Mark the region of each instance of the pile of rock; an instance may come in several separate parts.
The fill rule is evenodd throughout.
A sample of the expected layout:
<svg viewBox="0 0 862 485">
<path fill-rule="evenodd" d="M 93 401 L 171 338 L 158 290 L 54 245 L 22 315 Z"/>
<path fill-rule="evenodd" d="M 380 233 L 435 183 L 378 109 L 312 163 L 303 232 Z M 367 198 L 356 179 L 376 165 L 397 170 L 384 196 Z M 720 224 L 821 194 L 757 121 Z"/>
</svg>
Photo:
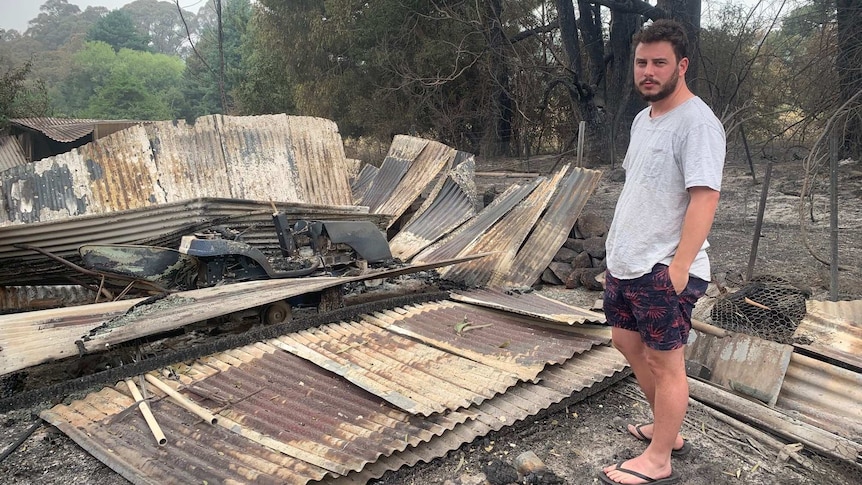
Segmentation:
<svg viewBox="0 0 862 485">
<path fill-rule="evenodd" d="M 601 217 L 594 213 L 585 212 L 581 214 L 567 239 L 542 275 L 541 279 L 544 284 L 563 285 L 570 289 L 580 287 L 597 291 L 602 289 L 602 284 L 595 278 L 606 270 L 606 259 L 605 240 L 609 225 Z"/>
</svg>

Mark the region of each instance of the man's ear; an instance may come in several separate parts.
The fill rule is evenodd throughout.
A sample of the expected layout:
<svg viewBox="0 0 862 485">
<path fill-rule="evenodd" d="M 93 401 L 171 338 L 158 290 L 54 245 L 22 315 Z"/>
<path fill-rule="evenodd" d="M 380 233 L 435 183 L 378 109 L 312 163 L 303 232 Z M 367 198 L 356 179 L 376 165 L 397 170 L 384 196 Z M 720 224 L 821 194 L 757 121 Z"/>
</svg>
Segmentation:
<svg viewBox="0 0 862 485">
<path fill-rule="evenodd" d="M 680 76 L 684 76 L 687 71 L 687 69 L 689 64 L 689 60 L 686 56 L 680 60 L 679 64 Z"/>
</svg>

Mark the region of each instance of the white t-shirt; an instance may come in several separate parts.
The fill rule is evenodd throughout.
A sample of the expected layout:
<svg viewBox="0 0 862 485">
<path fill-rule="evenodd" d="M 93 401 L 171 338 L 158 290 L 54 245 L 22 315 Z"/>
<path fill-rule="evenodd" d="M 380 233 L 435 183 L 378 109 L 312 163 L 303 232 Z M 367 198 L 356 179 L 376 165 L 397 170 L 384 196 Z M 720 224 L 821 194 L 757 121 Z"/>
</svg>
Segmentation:
<svg viewBox="0 0 862 485">
<path fill-rule="evenodd" d="M 633 279 L 650 272 L 656 263 L 670 264 L 676 251 L 681 235 L 683 220 L 690 200 L 687 189 L 696 186 L 704 186 L 720 191 L 726 148 L 725 132 L 722 125 L 707 105 L 698 97 L 693 97 L 669 112 L 655 118 L 650 118 L 650 106 L 641 111 L 633 121 L 629 146 L 623 165 L 626 172 L 626 179 L 606 241 L 608 271 L 615 277 L 621 279 Z M 712 280 L 709 262 L 705 249 L 710 245 L 705 241 L 690 269 L 690 274 L 708 281 Z"/>
</svg>

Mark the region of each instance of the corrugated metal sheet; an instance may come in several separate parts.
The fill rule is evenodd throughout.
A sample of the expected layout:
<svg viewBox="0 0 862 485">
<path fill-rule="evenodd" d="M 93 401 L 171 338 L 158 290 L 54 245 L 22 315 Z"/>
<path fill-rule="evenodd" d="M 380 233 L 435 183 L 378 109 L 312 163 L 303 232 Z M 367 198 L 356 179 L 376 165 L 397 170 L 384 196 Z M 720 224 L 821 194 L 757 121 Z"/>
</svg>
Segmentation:
<svg viewBox="0 0 862 485">
<path fill-rule="evenodd" d="M 465 157 L 464 161 L 459 163 L 450 171 L 437 191 L 429 196 L 414 216 L 390 241 L 390 249 L 394 257 L 407 260 L 455 229 L 463 223 L 476 215 L 478 204 L 478 196 L 473 175 L 475 168 L 475 158 L 471 155 Z"/>
<path fill-rule="evenodd" d="M 150 305 L 141 305 L 131 312 L 126 311 L 143 299 L 138 299 L 0 316 L 0 375 L 52 360 L 78 354 L 75 342 L 97 327 L 105 325 L 110 328 L 98 332 L 83 344 L 88 351 L 100 351 L 119 343 L 250 308 L 348 283 L 383 277 L 394 277 L 453 263 L 451 261 L 424 265 L 413 265 L 352 277 L 315 277 L 291 279 L 254 281 L 175 293 Z M 38 332 L 41 339 L 32 338 Z"/>
<path fill-rule="evenodd" d="M 381 476 L 383 472 L 437 457 L 492 430 L 511 425 L 625 369 L 625 361 L 619 353 L 608 347 L 597 347 L 561 365 L 544 370 L 535 384 L 521 383 L 511 391 L 462 410 L 422 418 L 405 413 L 343 379 L 264 342 L 198 360 L 190 366 L 172 366 L 180 381 L 168 381 L 174 388 L 183 385 L 182 393 L 217 414 L 218 424 L 214 427 L 166 399 L 157 399 L 163 395 L 150 385 L 147 390 L 158 397 L 150 405 L 169 442 L 163 447 L 157 446 L 124 386 L 110 387 L 67 405 L 58 405 L 40 415 L 74 439 L 77 443 L 133 483 L 183 483 L 220 482 L 303 483 L 341 477 L 352 481 Z"/>
<path fill-rule="evenodd" d="M 81 305 L 95 302 L 96 293 L 81 286 L 75 285 L 59 285 L 57 286 L 0 286 L 0 313 L 11 313 Z"/>
<path fill-rule="evenodd" d="M 721 386 L 761 401 L 771 406 L 775 404 L 791 358 L 792 350 L 791 346 L 739 333 L 724 337 L 719 337 L 702 332 L 693 331 L 685 348 L 685 359 L 700 364 L 711 370 L 711 376 L 708 380 Z"/>
<path fill-rule="evenodd" d="M 420 462 L 429 462 L 448 453 L 477 438 L 512 425 L 599 383 L 611 382 L 625 375 L 622 371 L 628 366 L 620 353 L 611 347 L 596 347 L 588 352 L 578 355 L 561 365 L 547 368 L 540 374 L 536 384 L 521 382 L 512 390 L 478 406 L 475 418 L 458 425 L 453 430 L 431 440 L 428 444 L 394 453 L 366 466 L 361 472 L 352 472 L 346 476 L 329 478 L 322 481 L 328 485 L 341 485 L 370 483 L 370 480 L 382 477 L 388 471 L 397 470 L 405 466 L 413 466 Z"/>
<path fill-rule="evenodd" d="M 450 301 L 443 301 L 375 313 L 365 317 L 366 321 L 441 349 L 512 374 L 523 380 L 532 380 L 548 364 L 558 364 L 594 345 L 608 343 L 607 339 L 586 335 L 573 334 L 530 324 L 530 320 L 518 315 L 498 312 L 486 308 Z"/>
<path fill-rule="evenodd" d="M 0 136 L 0 171 L 3 171 L 13 167 L 26 164 L 27 162 L 25 155 L 16 137 L 12 136 Z"/>
<path fill-rule="evenodd" d="M 109 319 L 123 315 L 129 308 L 142 299 L 95 304 L 5 315 L 0 316 L 0 375 L 16 371 L 41 363 L 72 356 L 78 355 L 78 349 L 74 343 L 90 330 L 99 326 Z"/>
<path fill-rule="evenodd" d="M 408 171 L 412 163 L 422 152 L 429 142 L 428 140 L 402 135 L 397 135 L 394 139 L 384 160 L 361 200 L 360 205 L 368 206 L 372 212 L 380 212 L 375 210 L 390 198 L 394 189 L 401 181 Z"/>
<path fill-rule="evenodd" d="M 66 283 L 69 276 L 77 275 L 74 271 L 33 251 L 21 248 L 15 245 L 34 246 L 74 262 L 79 262 L 77 250 L 83 244 L 146 244 L 177 248 L 182 236 L 217 225 L 244 231 L 243 240 L 264 251 L 278 249 L 278 241 L 271 217 L 273 204 L 266 202 L 204 198 L 100 215 L 92 215 L 46 222 L 0 226 L 0 285 L 12 285 Z M 370 221 L 384 228 L 386 217 L 368 213 L 367 208 L 355 206 L 342 206 L 336 207 L 294 203 L 275 203 L 276 208 L 291 220 L 310 219 Z"/>
<path fill-rule="evenodd" d="M 351 185 L 351 190 L 354 203 L 359 204 L 366 194 L 371 185 L 372 181 L 377 177 L 379 170 L 375 165 L 365 164 L 362 168 L 358 175 L 353 181 Z"/>
<path fill-rule="evenodd" d="M 378 184 L 376 178 L 361 205 L 367 205 L 373 213 L 390 215 L 389 227 L 395 223 L 398 218 L 411 206 L 438 176 L 451 168 L 457 154 L 456 150 L 441 143 L 419 139 L 407 140 L 408 137 L 395 138 L 394 146 L 402 140 L 408 143 L 408 147 L 414 147 L 424 141 L 424 147 L 414 159 L 408 161 L 408 166 L 406 171 L 396 184 L 388 185 Z M 384 187 L 388 193 L 378 201 L 373 199 L 373 195 L 384 195 L 377 191 Z M 384 174 L 383 166 L 377 176 Z"/>
<path fill-rule="evenodd" d="M 43 117 L 39 118 L 22 118 L 10 119 L 10 123 L 26 128 L 40 132 L 52 139 L 59 142 L 71 142 L 88 135 L 93 132 L 94 126 L 100 120 L 90 119 L 68 119 L 60 118 Z"/>
<path fill-rule="evenodd" d="M 491 279 L 490 285 L 502 287 L 530 287 L 538 280 L 566 239 L 587 201 L 594 191 L 601 177 L 601 171 L 578 168 L 573 168 L 556 190 L 546 211 L 533 229 L 522 250 L 518 251 L 507 270 L 496 272 Z"/>
<path fill-rule="evenodd" d="M 794 334 L 794 342 L 807 341 L 811 344 L 795 344 L 795 345 L 822 355 L 851 364 L 858 369 L 862 369 L 862 300 L 846 301 L 826 301 L 806 300 L 807 312 Z"/>
<path fill-rule="evenodd" d="M 777 402 L 778 407 L 796 412 L 794 416 L 815 426 L 856 442 L 862 444 L 862 374 L 798 354 L 793 353 Z"/>
<path fill-rule="evenodd" d="M 158 122 L 121 131 L 63 154 L 2 172 L 1 180 L 6 203 L 5 221 L 30 222 L 54 220 L 89 214 L 101 214 L 145 207 L 203 197 L 218 197 L 345 206 L 353 204 L 348 182 L 347 163 L 336 125 L 331 121 L 318 118 L 275 115 L 248 117 L 230 117 L 215 115 L 199 118 L 193 127 L 180 122 Z"/>
<path fill-rule="evenodd" d="M 453 293 L 450 297 L 454 300 L 475 305 L 483 306 L 554 322 L 571 325 L 576 323 L 581 324 L 586 322 L 597 323 L 605 323 L 606 319 L 604 314 L 572 306 L 544 296 L 534 292 L 524 293 L 514 293 L 496 288 L 485 288 Z"/>
<path fill-rule="evenodd" d="M 539 178 L 531 183 L 523 186 L 517 185 L 510 186 L 491 203 L 475 216 L 440 241 L 430 246 L 412 258 L 413 262 L 426 262 L 451 258 L 456 256 L 469 246 L 486 231 L 493 226 L 516 206 L 522 202 L 545 179 Z"/>
<path fill-rule="evenodd" d="M 291 334 L 269 343 L 343 377 L 359 387 L 379 396 L 391 404 L 411 414 L 428 415 L 478 404 L 506 390 L 518 381 L 515 377 L 491 367 L 392 333 L 370 323 L 361 321 L 351 323 L 335 324 Z"/>
<path fill-rule="evenodd" d="M 510 266 L 539 217 L 545 209 L 551 196 L 555 192 L 564 173 L 563 169 L 547 180 L 542 181 L 536 189 L 521 203 L 515 207 L 459 254 L 470 254 L 474 252 L 485 252 L 494 251 L 494 254 L 482 260 L 481 264 L 467 263 L 444 269 L 440 275 L 450 280 L 464 283 L 469 286 L 485 286 L 494 276 L 508 273 Z"/>
</svg>

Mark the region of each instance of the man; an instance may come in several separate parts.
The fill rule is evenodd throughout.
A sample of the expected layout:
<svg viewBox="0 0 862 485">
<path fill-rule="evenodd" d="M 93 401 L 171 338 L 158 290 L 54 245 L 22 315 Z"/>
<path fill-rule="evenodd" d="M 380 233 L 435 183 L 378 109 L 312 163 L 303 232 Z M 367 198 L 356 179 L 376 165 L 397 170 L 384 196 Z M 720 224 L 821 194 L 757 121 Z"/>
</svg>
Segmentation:
<svg viewBox="0 0 862 485">
<path fill-rule="evenodd" d="M 726 147 L 723 127 L 707 105 L 687 88 L 685 76 L 690 60 L 686 57 L 687 39 L 683 28 L 674 21 L 658 19 L 635 36 L 634 77 L 635 86 L 649 106 L 638 114 L 632 124 L 630 144 L 623 164 L 626 179 L 607 238 L 607 268 L 604 310 L 612 329 L 612 342 L 626 357 L 650 405 L 654 418 L 653 424 L 629 425 L 629 433 L 649 443 L 645 451 L 635 458 L 606 467 L 598 474 L 602 482 L 612 484 L 670 484 L 679 482 L 679 476 L 672 470 L 671 457 L 686 453 L 691 447 L 679 433 L 687 408 L 688 390 L 684 361 L 684 348 L 691 326 L 691 314 L 695 301 L 704 294 L 711 275 L 706 240 L 717 207 Z"/>
</svg>

